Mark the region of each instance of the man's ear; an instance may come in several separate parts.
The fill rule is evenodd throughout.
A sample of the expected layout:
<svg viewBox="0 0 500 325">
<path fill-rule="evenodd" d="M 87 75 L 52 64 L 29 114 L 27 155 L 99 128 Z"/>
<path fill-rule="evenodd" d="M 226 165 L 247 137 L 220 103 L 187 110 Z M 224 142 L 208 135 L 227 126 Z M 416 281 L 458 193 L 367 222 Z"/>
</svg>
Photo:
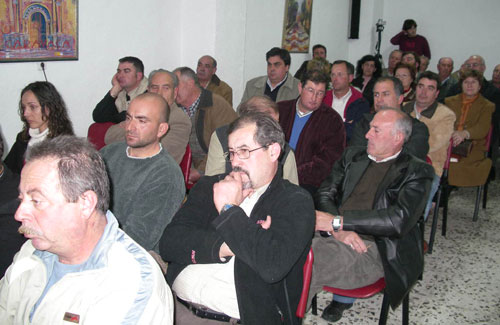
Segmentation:
<svg viewBox="0 0 500 325">
<path fill-rule="evenodd" d="M 86 219 L 90 218 L 96 209 L 97 204 L 98 200 L 97 195 L 94 191 L 88 190 L 81 195 L 80 196 L 78 201 L 80 205 L 81 211 L 81 215 Z"/>
<path fill-rule="evenodd" d="M 300 82 L 299 81 L 298 86 L 299 95 L 301 95 L 302 91 L 303 87 L 302 89 L 302 83 Z"/>
<path fill-rule="evenodd" d="M 350 74 L 349 75 L 349 84 L 351 84 L 354 78 L 354 75 Z"/>
<path fill-rule="evenodd" d="M 401 107 L 402 102 L 403 104 L 404 99 L 404 95 L 400 95 L 398 99 L 398 103 Z"/>
<path fill-rule="evenodd" d="M 274 161 L 278 160 L 280 156 L 281 152 L 281 148 L 279 144 L 277 143 L 272 143 L 274 144 L 269 145 L 268 149 L 270 153 L 271 160 Z"/>
<path fill-rule="evenodd" d="M 169 127 L 168 123 L 164 122 L 161 122 L 159 126 L 157 135 L 158 139 L 159 139 L 164 136 L 167 132 L 169 128 Z"/>
</svg>

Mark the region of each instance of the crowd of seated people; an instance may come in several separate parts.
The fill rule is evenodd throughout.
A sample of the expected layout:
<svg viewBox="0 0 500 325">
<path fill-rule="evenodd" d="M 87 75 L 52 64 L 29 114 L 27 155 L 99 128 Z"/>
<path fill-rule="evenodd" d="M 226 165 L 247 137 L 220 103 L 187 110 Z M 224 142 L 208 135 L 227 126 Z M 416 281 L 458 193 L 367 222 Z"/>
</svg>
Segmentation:
<svg viewBox="0 0 500 325">
<path fill-rule="evenodd" d="M 274 46 L 265 55 L 267 74 L 247 81 L 237 112 L 233 108 L 233 89 L 216 74 L 218 62 L 210 55 L 201 55 L 196 68 L 179 67 L 172 71 L 157 67 L 146 77 L 142 60 L 129 56 L 121 58 L 110 89 L 91 112 L 95 123 L 104 127 L 103 148 L 98 151 L 76 137 L 62 96 L 50 82 L 32 82 L 21 91 L 19 113 L 24 126 L 0 168 L 2 225 L 9 216 L 10 237 L 18 239 L 3 256 L 0 285 L 0 324 L 48 322 L 56 318 L 94 321 L 104 307 L 81 306 L 81 297 L 99 299 L 102 295 L 121 299 L 123 305 L 106 320 L 113 322 L 126 319 L 145 324 L 162 321 L 193 325 L 207 318 L 247 324 L 275 323 L 300 324 L 295 312 L 302 289 L 302 266 L 311 245 L 317 255 L 309 300 L 326 284 L 355 289 L 385 276 L 391 306 L 397 306 L 424 270 L 418 218 L 428 215 L 440 178 L 450 138 L 454 146 L 473 143 L 471 152 L 450 166 L 449 183 L 456 186 L 471 186 L 486 182 L 498 150 L 500 103 L 500 64 L 495 67 L 491 81 L 486 81 L 484 58 L 473 54 L 454 74 L 452 57 L 439 58 L 437 73 L 427 71 L 431 53 L 426 38 L 416 34 L 416 22 L 410 19 L 390 42 L 401 47 L 390 53 L 387 70 L 375 55 L 363 55 L 355 65 L 340 57 L 329 63 L 324 45 L 313 46 L 313 59 L 304 63 L 293 77 L 290 71 L 291 57 L 288 51 Z M 336 295 L 321 317 L 329 321 L 338 321 L 355 300 Z M 59 299 L 52 295 L 60 285 L 75 285 L 76 275 L 81 275 L 84 282 Z M 109 280 L 110 284 L 90 284 L 85 273 L 95 269 L 98 281 Z M 184 172 L 178 166 L 188 151 L 193 164 Z M 23 281 L 41 287 L 40 292 L 24 292 Z M 490 126 L 493 132 L 490 159 L 485 143 Z M 139 296 L 115 285 L 121 281 L 138 290 Z M 120 276 L 106 254 L 121 268 L 131 268 Z M 387 247 L 394 245 L 401 251 L 389 254 Z M 14 233 L 18 225 L 28 241 Z M 49 272 L 46 279 L 37 278 L 36 272 Z M 88 295 L 87 290 L 98 290 L 99 296 Z M 7 268 L 20 246 L 21 251 Z M 189 174 L 185 185 L 182 172 Z M 413 263 L 404 263 L 410 255 Z M 329 232 L 326 239 L 319 232 Z"/>
</svg>

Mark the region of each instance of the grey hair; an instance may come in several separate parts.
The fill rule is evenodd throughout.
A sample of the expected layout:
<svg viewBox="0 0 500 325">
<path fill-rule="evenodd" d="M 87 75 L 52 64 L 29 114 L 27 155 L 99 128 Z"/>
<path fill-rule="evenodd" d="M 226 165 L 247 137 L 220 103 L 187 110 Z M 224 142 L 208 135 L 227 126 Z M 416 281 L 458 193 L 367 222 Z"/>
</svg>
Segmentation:
<svg viewBox="0 0 500 325">
<path fill-rule="evenodd" d="M 196 74 L 191 68 L 187 67 L 180 67 L 178 68 L 177 68 L 173 71 L 174 73 L 179 72 L 180 76 L 184 78 L 188 78 L 189 79 L 194 80 L 195 83 L 199 88 L 200 86 L 198 78 Z"/>
<path fill-rule="evenodd" d="M 242 115 L 255 112 L 265 112 L 271 108 L 275 113 L 279 115 L 279 109 L 278 105 L 267 96 L 263 95 L 258 95 L 252 97 L 238 106 L 237 111 L 239 115 Z"/>
<path fill-rule="evenodd" d="M 105 214 L 109 207 L 110 197 L 110 184 L 104 161 L 96 149 L 84 138 L 80 138 L 73 136 L 64 135 L 45 140 L 32 146 L 26 153 L 26 162 L 31 162 L 37 160 L 48 158 L 57 159 L 58 173 L 62 193 L 68 202 L 76 202 L 83 193 L 90 190 L 94 192 L 97 196 L 97 202 L 96 209 Z"/>
<path fill-rule="evenodd" d="M 393 76 L 381 76 L 383 77 L 379 77 L 375 83 L 376 84 L 388 81 L 391 82 L 392 82 L 396 96 L 397 97 L 398 97 L 404 94 L 404 88 L 401 81 L 397 78 Z"/>
<path fill-rule="evenodd" d="M 175 73 L 173 73 L 167 70 L 161 68 L 159 69 L 158 69 L 151 71 L 148 77 L 148 89 L 151 84 L 151 79 L 158 73 L 165 73 L 169 75 L 172 79 L 174 84 L 174 88 L 177 88 L 179 84 L 179 81 L 176 74 L 175 76 Z"/>
<path fill-rule="evenodd" d="M 253 112 L 241 116 L 230 124 L 227 132 L 229 136 L 235 131 L 249 124 L 256 124 L 256 130 L 254 137 L 255 142 L 262 146 L 268 146 L 274 143 L 279 143 L 282 153 L 284 149 L 285 137 L 281 127 L 277 121 L 267 114 L 260 112 Z"/>
<path fill-rule="evenodd" d="M 381 107 L 377 113 L 379 113 L 383 111 L 391 111 L 395 112 L 398 116 L 397 120 L 395 122 L 392 130 L 392 134 L 395 135 L 396 132 L 400 132 L 403 134 L 404 138 L 404 143 L 406 143 L 409 139 L 411 135 L 412 131 L 412 121 L 410 116 L 399 109 L 398 108 L 386 107 Z"/>
</svg>

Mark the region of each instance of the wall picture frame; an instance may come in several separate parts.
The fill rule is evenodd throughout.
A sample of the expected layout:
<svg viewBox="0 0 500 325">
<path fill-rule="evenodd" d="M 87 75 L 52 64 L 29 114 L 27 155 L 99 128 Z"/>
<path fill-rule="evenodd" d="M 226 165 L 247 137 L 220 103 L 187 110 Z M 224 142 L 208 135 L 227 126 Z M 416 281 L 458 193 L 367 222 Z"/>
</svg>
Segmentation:
<svg viewBox="0 0 500 325">
<path fill-rule="evenodd" d="M 282 43 L 282 47 L 292 53 L 308 53 L 309 49 L 311 25 L 313 0 L 285 0 L 285 11 L 283 27 Z"/>
</svg>

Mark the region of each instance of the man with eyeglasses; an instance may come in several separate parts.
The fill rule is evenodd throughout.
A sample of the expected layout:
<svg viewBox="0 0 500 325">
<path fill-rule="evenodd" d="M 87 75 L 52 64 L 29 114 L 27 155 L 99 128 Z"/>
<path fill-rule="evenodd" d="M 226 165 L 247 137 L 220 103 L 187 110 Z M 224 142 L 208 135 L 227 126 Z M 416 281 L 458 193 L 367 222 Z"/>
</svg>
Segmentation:
<svg viewBox="0 0 500 325">
<path fill-rule="evenodd" d="M 335 161 L 339 159 L 345 149 L 345 129 L 341 116 L 335 111 L 323 103 L 328 77 L 321 71 L 307 71 L 299 86 L 299 98 L 292 100 L 277 102 L 280 109 L 280 124 L 285 134 L 285 138 L 295 152 L 299 181 L 299 185 L 307 190 L 313 195 L 330 171 Z"/>
<path fill-rule="evenodd" d="M 303 267 L 310 245 L 314 229 L 314 208 L 311 196 L 306 191 L 282 178 L 279 160 L 284 143 L 284 135 L 277 121 L 265 113 L 250 113 L 240 117 L 231 124 L 228 130 L 228 151 L 226 155 L 231 162 L 233 171 L 228 174 L 202 177 L 193 188 L 187 200 L 167 227 L 160 242 L 160 252 L 163 259 L 170 262 L 166 278 L 178 297 L 176 308 L 176 324 L 208 324 L 212 322 L 200 318 L 216 319 L 233 323 L 238 319 L 244 324 L 299 324 L 299 320 L 295 315 L 301 292 Z"/>
</svg>

